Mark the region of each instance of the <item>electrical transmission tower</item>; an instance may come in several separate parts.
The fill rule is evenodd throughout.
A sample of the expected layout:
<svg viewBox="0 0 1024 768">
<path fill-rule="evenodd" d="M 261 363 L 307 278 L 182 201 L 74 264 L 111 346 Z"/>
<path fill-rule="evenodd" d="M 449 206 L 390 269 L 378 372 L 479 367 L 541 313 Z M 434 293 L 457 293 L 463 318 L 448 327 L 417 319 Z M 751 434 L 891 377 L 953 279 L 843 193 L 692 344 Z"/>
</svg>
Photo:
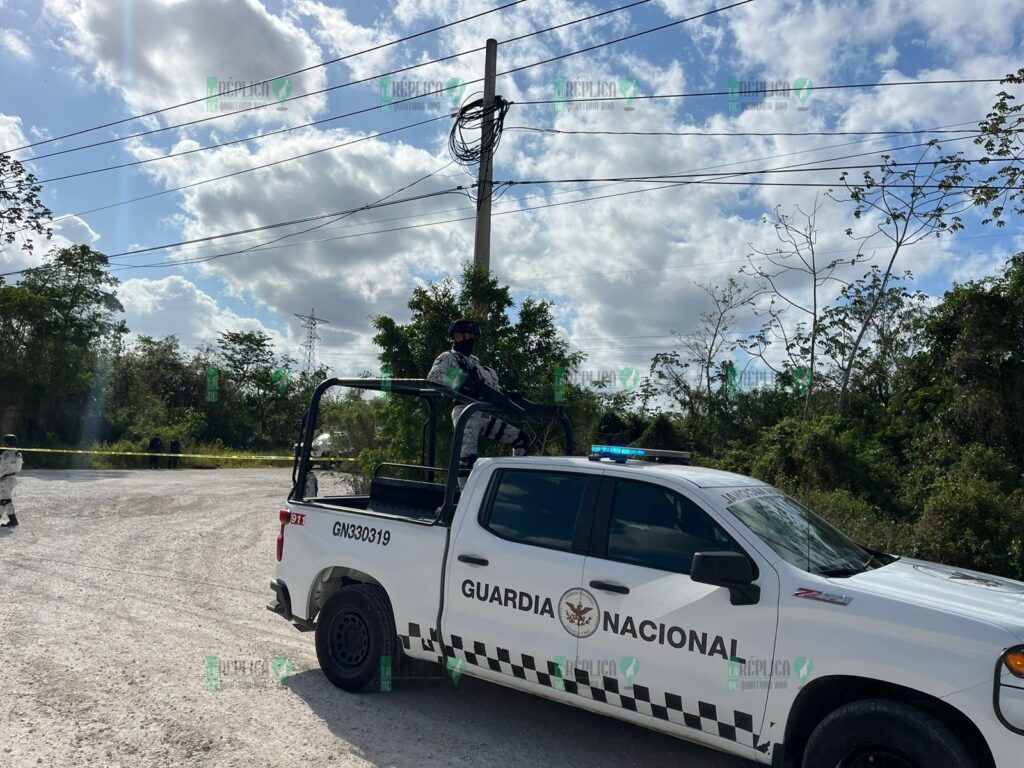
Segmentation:
<svg viewBox="0 0 1024 768">
<path fill-rule="evenodd" d="M 317 344 L 321 339 L 316 329 L 319 324 L 326 324 L 329 322 L 316 316 L 314 307 L 308 315 L 303 315 L 295 314 L 296 317 L 304 321 L 303 326 L 306 332 L 305 341 L 302 346 L 305 352 L 305 356 L 303 370 L 307 373 L 312 373 L 316 368 L 316 354 Z"/>
</svg>

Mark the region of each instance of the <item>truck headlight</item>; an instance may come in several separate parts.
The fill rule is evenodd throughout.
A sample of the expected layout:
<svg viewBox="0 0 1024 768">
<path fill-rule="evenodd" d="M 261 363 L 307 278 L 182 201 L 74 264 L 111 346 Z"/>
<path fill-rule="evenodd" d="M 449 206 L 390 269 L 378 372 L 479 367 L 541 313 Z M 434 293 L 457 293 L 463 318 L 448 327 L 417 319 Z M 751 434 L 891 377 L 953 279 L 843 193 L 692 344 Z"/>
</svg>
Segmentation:
<svg viewBox="0 0 1024 768">
<path fill-rule="evenodd" d="M 1013 675 L 1020 678 L 1024 678 L 1024 647 L 1011 651 L 1006 654 L 1004 658 L 1005 665 Z"/>
</svg>

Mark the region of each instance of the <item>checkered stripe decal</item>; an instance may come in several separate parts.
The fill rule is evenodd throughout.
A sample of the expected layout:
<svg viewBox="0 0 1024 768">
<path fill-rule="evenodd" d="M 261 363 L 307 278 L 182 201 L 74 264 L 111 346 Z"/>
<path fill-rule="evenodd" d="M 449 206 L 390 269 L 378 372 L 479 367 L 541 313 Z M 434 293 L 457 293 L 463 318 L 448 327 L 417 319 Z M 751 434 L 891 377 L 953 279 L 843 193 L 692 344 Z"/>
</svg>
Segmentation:
<svg viewBox="0 0 1024 768">
<path fill-rule="evenodd" d="M 399 634 L 398 636 L 405 650 L 411 650 L 414 644 L 419 646 L 419 649 L 425 652 L 433 653 L 441 658 L 440 650 L 441 644 L 435 627 L 430 627 L 428 636 L 424 638 L 420 624 L 410 623 L 408 626 L 408 634 Z"/>
<path fill-rule="evenodd" d="M 462 660 L 469 664 L 590 699 L 721 737 L 767 754 L 770 744 L 762 741 L 754 730 L 753 715 L 736 710 L 728 710 L 715 704 L 668 692 L 653 692 L 643 685 L 622 686 L 618 679 L 605 676 L 591 676 L 584 670 L 573 670 L 573 679 L 565 679 L 556 662 L 548 660 L 537 661 L 534 657 L 524 654 L 512 654 L 509 650 L 498 647 L 489 650 L 484 643 L 467 641 L 460 636 L 452 635 L 449 644 L 439 642 L 436 629 L 430 628 L 429 638 L 424 638 L 419 624 L 409 624 L 409 635 L 400 635 L 404 648 L 409 650 L 415 642 L 420 643 L 423 651 L 433 652 L 443 648 L 444 657 Z"/>
</svg>

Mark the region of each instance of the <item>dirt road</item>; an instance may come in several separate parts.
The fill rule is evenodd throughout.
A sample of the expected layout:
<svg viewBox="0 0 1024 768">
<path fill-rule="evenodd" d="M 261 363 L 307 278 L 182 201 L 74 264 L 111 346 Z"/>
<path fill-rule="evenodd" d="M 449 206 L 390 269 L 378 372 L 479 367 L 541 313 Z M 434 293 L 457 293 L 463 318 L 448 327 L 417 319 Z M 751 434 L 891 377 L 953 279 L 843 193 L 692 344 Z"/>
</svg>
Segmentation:
<svg viewBox="0 0 1024 768">
<path fill-rule="evenodd" d="M 317 669 L 312 634 L 300 633 L 264 608 L 270 595 L 277 513 L 288 482 L 286 470 L 28 471 L 14 491 L 22 524 L 16 531 L 0 531 L 0 765 L 15 768 L 42 766 L 319 766 L 525 766 L 554 765 L 737 768 L 752 765 L 642 729 L 494 685 L 465 678 L 457 690 L 446 682 L 396 683 L 394 692 L 355 697 L 331 686 Z"/>
</svg>

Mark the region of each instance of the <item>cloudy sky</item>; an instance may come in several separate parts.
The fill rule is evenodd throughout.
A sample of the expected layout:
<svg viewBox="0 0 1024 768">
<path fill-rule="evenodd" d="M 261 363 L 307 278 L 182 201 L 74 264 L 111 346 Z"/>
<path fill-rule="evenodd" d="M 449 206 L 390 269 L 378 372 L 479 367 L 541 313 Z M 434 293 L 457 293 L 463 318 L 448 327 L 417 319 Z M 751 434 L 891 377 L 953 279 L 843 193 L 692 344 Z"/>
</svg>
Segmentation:
<svg viewBox="0 0 1024 768">
<path fill-rule="evenodd" d="M 85 242 L 109 255 L 363 206 L 383 198 L 449 191 L 475 180 L 448 156 L 448 117 L 406 129 L 407 125 L 444 115 L 479 88 L 484 55 L 477 51 L 381 79 L 381 73 L 478 48 L 488 36 L 502 41 L 626 4 L 530 1 L 407 42 L 352 56 L 371 47 L 496 7 L 476 0 L 325 3 L 303 0 L 0 0 L 0 150 L 12 149 L 308 67 L 308 71 L 255 96 L 222 96 L 13 153 L 44 183 L 44 199 L 57 217 L 56 243 Z M 871 156 L 830 162 L 830 158 L 870 152 L 917 158 L 923 136 L 739 136 L 730 134 L 973 128 L 986 115 L 999 85 L 961 84 L 823 91 L 820 86 L 854 83 L 1001 77 L 1024 64 L 1024 4 L 995 0 L 873 0 L 826 2 L 760 0 L 621 43 L 536 66 L 529 65 L 728 4 L 658 0 L 499 46 L 499 71 L 525 68 L 499 77 L 497 92 L 513 102 L 494 169 L 497 180 L 602 178 L 706 170 L 740 171 L 794 164 L 871 163 Z M 776 206 L 808 208 L 823 188 L 697 184 L 650 190 L 651 185 L 579 183 L 513 186 L 495 202 L 491 268 L 512 286 L 517 301 L 531 295 L 555 300 L 559 324 L 593 371 L 646 366 L 652 353 L 670 348 L 673 331 L 690 332 L 708 304 L 696 282 L 722 283 L 737 272 L 752 247 L 773 248 L 775 233 L 760 220 Z M 214 340 L 220 330 L 265 328 L 284 352 L 299 357 L 302 331 L 292 313 L 315 312 L 326 320 L 320 359 L 341 375 L 376 369 L 369 320 L 381 312 L 404 319 L 411 286 L 457 274 L 473 250 L 472 203 L 463 193 L 448 193 L 351 215 L 167 250 L 113 257 L 132 332 L 176 336 L 188 347 Z M 898 267 L 913 271 L 918 287 L 937 296 L 954 281 L 982 276 L 1024 245 L 1017 226 L 997 231 L 971 216 L 963 233 L 909 249 Z M 715 96 L 573 104 L 524 104 L 564 94 L 643 95 L 727 91 L 730 82 L 813 85 L 798 95 L 771 98 Z M 851 205 L 826 200 L 819 215 L 819 252 L 850 254 Z M 836 184 L 838 170 L 757 176 L 762 181 Z M 9 249 L 0 258 L 1 271 L 30 266 L 40 258 Z M 457 83 L 469 82 L 451 92 L 375 109 L 383 103 Z M 946 146 L 973 155 L 969 134 L 946 133 Z M 361 110 L 366 112 L 280 133 L 268 133 Z M 561 135 L 521 128 L 616 132 Z M 624 132 L 718 133 L 727 135 L 632 135 Z M 754 330 L 755 320 L 743 317 L 739 330 Z M 205 263 L 181 261 L 228 253 Z"/>
</svg>

